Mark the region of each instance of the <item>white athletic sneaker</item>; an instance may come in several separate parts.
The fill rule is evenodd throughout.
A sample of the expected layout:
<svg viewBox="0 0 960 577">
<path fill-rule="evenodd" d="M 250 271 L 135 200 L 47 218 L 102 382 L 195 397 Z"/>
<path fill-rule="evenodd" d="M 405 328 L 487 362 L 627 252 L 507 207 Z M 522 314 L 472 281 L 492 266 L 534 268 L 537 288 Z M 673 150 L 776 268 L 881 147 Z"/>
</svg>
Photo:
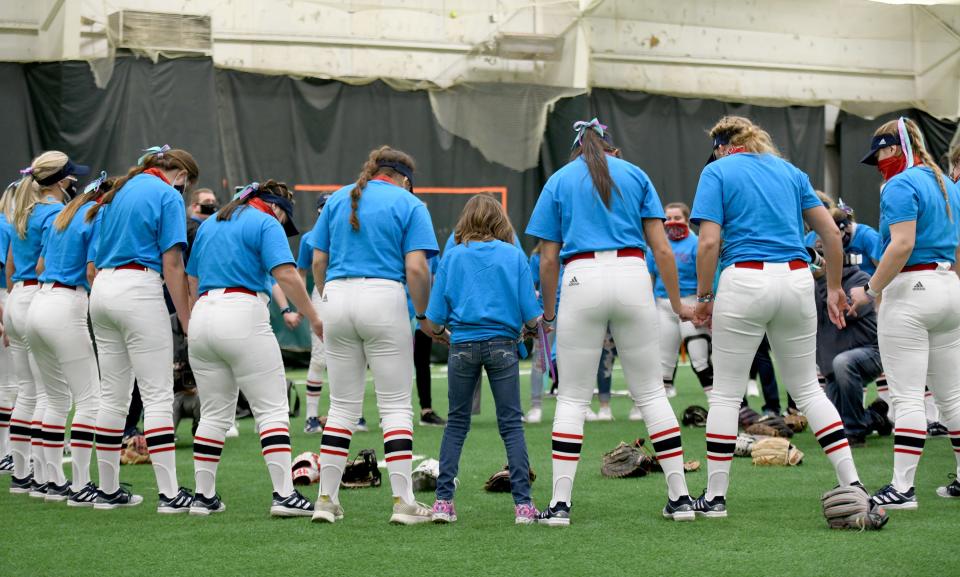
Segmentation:
<svg viewBox="0 0 960 577">
<path fill-rule="evenodd" d="M 525 417 L 525 422 L 532 424 L 536 424 L 542 422 L 542 409 L 539 407 L 532 407 L 528 412 Z"/>
<path fill-rule="evenodd" d="M 614 419 L 611 408 L 608 406 L 601 406 L 597 414 L 597 420 L 602 421 L 613 421 Z"/>
<path fill-rule="evenodd" d="M 227 431 L 225 435 L 226 438 L 235 438 L 239 436 L 239 429 L 235 421 Z"/>
<path fill-rule="evenodd" d="M 328 495 L 320 495 L 314 505 L 314 511 L 312 517 L 312 522 L 321 522 L 332 523 L 343 519 L 344 513 L 343 509 L 339 504 L 333 503 Z"/>
<path fill-rule="evenodd" d="M 390 523 L 395 524 L 411 525 L 430 522 L 433 520 L 433 513 L 432 509 L 421 503 L 415 502 L 411 504 L 406 504 L 400 497 L 394 497 L 394 502 L 392 515 L 390 519 Z"/>
<path fill-rule="evenodd" d="M 643 416 L 641 410 L 638 406 L 634 405 L 631 409 L 628 417 L 630 421 L 643 421 Z"/>
<path fill-rule="evenodd" d="M 752 397 L 759 397 L 760 393 L 758 385 L 756 380 L 750 378 L 747 385 L 747 396 Z"/>
<path fill-rule="evenodd" d="M 598 415 L 588 406 L 584 411 L 585 422 L 586 421 L 590 422 L 598 420 Z"/>
</svg>

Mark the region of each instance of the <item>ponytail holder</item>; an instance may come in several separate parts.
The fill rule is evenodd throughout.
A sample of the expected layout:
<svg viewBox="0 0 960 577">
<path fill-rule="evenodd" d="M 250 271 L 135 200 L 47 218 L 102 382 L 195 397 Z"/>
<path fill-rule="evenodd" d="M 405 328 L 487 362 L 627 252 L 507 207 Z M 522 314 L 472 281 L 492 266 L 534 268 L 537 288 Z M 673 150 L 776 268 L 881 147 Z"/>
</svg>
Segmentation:
<svg viewBox="0 0 960 577">
<path fill-rule="evenodd" d="M 573 124 L 573 130 L 578 133 L 572 144 L 572 148 L 576 148 L 581 142 L 583 136 L 586 130 L 590 129 L 597 133 L 603 139 L 608 127 L 600 123 L 598 118 L 594 117 L 591 121 L 578 121 Z"/>
<path fill-rule="evenodd" d="M 32 176 L 35 169 L 31 166 L 28 167 L 23 169 L 18 172 L 23 176 Z"/>
<path fill-rule="evenodd" d="M 906 167 L 909 168 L 914 166 L 914 157 L 908 131 L 906 126 L 905 117 L 900 116 L 897 123 L 901 147 L 906 158 Z"/>
<path fill-rule="evenodd" d="M 157 155 L 158 158 L 161 158 L 165 152 L 171 150 L 169 145 L 166 144 L 162 146 L 154 146 L 143 150 L 144 154 L 138 159 L 138 165 L 142 166 L 144 162 L 147 157 L 153 154 Z"/>
<path fill-rule="evenodd" d="M 98 191 L 100 187 L 108 175 L 107 175 L 106 171 L 101 171 L 99 177 L 90 183 L 84 188 L 83 192 L 84 194 L 96 191 Z"/>
<path fill-rule="evenodd" d="M 854 212 L 853 208 L 848 205 L 842 201 L 842 198 L 838 198 L 838 203 L 837 207 L 842 211 L 849 216 L 852 216 Z"/>
<path fill-rule="evenodd" d="M 241 201 L 245 199 L 255 192 L 259 190 L 260 184 L 257 182 L 252 182 L 246 186 L 241 190 L 233 196 L 232 201 Z"/>
</svg>

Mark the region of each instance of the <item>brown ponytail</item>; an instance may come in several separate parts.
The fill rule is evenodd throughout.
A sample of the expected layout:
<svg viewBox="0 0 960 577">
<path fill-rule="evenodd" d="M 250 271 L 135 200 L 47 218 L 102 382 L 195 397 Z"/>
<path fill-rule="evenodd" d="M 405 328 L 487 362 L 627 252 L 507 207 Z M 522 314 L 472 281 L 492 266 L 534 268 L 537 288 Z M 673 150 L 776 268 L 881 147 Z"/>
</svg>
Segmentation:
<svg viewBox="0 0 960 577">
<path fill-rule="evenodd" d="M 747 152 L 756 153 L 767 153 L 777 156 L 781 156 L 779 151 L 774 144 L 772 138 L 768 132 L 745 117 L 737 116 L 726 116 L 721 118 L 709 133 L 711 138 L 722 136 L 726 138 L 728 144 L 734 146 L 742 146 Z"/>
<path fill-rule="evenodd" d="M 379 175 L 384 175 L 390 178 L 403 177 L 400 173 L 390 168 L 378 166 L 382 162 L 393 162 L 403 164 L 410 168 L 411 172 L 416 171 L 415 162 L 411 156 L 399 150 L 384 145 L 376 149 L 372 150 L 362 168 L 355 185 L 350 194 L 351 204 L 350 224 L 354 231 L 359 231 L 360 223 L 357 214 L 359 202 L 363 191 L 369 181 Z"/>
<path fill-rule="evenodd" d="M 286 184 L 270 179 L 269 179 L 258 185 L 258 189 L 252 193 L 242 198 L 232 200 L 228 203 L 224 207 L 217 211 L 216 216 L 217 221 L 224 221 L 230 219 L 235 210 L 248 204 L 252 199 L 264 194 L 268 194 L 292 200 L 293 196 Z"/>
<path fill-rule="evenodd" d="M 111 190 L 104 195 L 97 204 L 90 208 L 86 214 L 86 222 L 92 222 L 100 208 L 104 205 L 109 204 L 130 179 L 151 168 L 156 168 L 163 171 L 173 169 L 186 170 L 188 174 L 188 181 L 195 184 L 199 175 L 199 168 L 194 158 L 189 152 L 179 149 L 171 149 L 166 151 L 148 154 L 143 159 L 142 164 L 132 167 L 125 176 L 118 178 Z"/>
<path fill-rule="evenodd" d="M 953 217 L 943 172 L 924 145 L 924 141 L 919 126 L 912 120 L 908 118 L 903 118 L 914 156 L 933 172 L 942 194 L 945 203 L 947 216 L 952 223 Z M 887 134 L 899 134 L 898 120 L 892 120 L 885 123 L 875 131 L 874 135 Z M 900 154 L 904 154 L 902 145 Z"/>
<path fill-rule="evenodd" d="M 64 231 L 69 225 L 80 208 L 88 202 L 97 200 L 112 189 L 119 178 L 115 177 L 105 179 L 97 189 L 78 195 L 73 199 L 58 213 L 53 225 L 57 231 Z"/>
<path fill-rule="evenodd" d="M 483 242 L 496 239 L 509 244 L 513 243 L 515 234 L 511 223 L 500 202 L 485 194 L 477 194 L 468 200 L 455 227 L 455 244 L 467 244 L 471 241 Z"/>
<path fill-rule="evenodd" d="M 616 150 L 605 142 L 594 130 L 587 128 L 583 132 L 578 144 L 571 153 L 571 161 L 582 156 L 584 161 L 587 165 L 593 183 L 603 204 L 609 209 L 612 190 L 618 189 L 610 174 L 606 156 L 608 151 L 612 153 Z"/>
</svg>

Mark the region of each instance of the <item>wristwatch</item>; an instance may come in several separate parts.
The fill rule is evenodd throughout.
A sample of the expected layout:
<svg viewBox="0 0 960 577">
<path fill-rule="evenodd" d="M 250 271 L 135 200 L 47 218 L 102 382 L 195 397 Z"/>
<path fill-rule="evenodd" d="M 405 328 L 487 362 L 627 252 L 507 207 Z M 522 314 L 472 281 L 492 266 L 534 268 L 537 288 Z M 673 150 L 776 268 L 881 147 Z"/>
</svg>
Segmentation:
<svg viewBox="0 0 960 577">
<path fill-rule="evenodd" d="M 874 290 L 870 285 L 868 281 L 864 286 L 865 293 L 872 298 L 876 298 L 880 294 Z"/>
<path fill-rule="evenodd" d="M 419 313 L 415 314 L 415 319 L 419 321 L 425 320 L 426 319 L 426 315 L 423 313 Z"/>
<path fill-rule="evenodd" d="M 294 312 L 291 306 L 288 306 L 286 307 L 280 311 L 282 315 L 283 315 Z"/>
</svg>

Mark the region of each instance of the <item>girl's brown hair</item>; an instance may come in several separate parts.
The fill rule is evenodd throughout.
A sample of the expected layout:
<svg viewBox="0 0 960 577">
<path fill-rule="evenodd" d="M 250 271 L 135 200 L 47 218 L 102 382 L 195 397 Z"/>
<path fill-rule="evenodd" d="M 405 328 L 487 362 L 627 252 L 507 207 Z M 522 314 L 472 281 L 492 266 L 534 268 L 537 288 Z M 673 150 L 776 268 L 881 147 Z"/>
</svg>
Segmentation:
<svg viewBox="0 0 960 577">
<path fill-rule="evenodd" d="M 953 222 L 952 212 L 946 186 L 944 174 L 924 145 L 924 141 L 919 127 L 912 119 L 904 118 L 907 133 L 914 156 L 924 165 L 933 172 L 943 196 L 945 202 L 947 217 Z M 899 134 L 898 120 L 890 120 L 882 125 L 875 131 L 874 136 L 878 136 L 882 134 Z M 904 153 L 901 145 L 901 155 Z"/>
<path fill-rule="evenodd" d="M 185 170 L 188 174 L 188 181 L 195 184 L 199 175 L 199 168 L 194 158 L 189 152 L 179 149 L 172 149 L 160 152 L 151 153 L 143 157 L 143 162 L 131 168 L 125 176 L 118 178 L 111 190 L 105 194 L 97 204 L 90 208 L 86 214 L 86 222 L 92 222 L 101 207 L 110 203 L 130 179 L 151 168 L 156 168 L 163 171 L 172 169 Z"/>
<path fill-rule="evenodd" d="M 5 194 L 2 203 L 2 208 L 7 220 L 21 239 L 25 238 L 28 224 L 28 219 L 36 204 L 47 204 L 41 193 L 44 189 L 52 188 L 56 183 L 45 186 L 41 186 L 38 181 L 53 175 L 63 168 L 69 160 L 67 155 L 59 151 L 48 151 L 40 155 L 33 160 L 30 167 L 31 171 L 22 177 L 12 192 Z"/>
<path fill-rule="evenodd" d="M 666 205 L 664 210 L 675 209 L 679 209 L 682 213 L 685 220 L 689 221 L 690 215 L 690 210 L 689 206 L 682 202 L 674 202 Z"/>
<path fill-rule="evenodd" d="M 607 159 L 607 153 L 618 153 L 618 150 L 607 143 L 592 128 L 586 128 L 579 139 L 579 145 L 575 146 L 570 157 L 571 161 L 582 156 L 584 161 L 587 165 L 593 183 L 603 204 L 609 209 L 612 191 L 618 189 L 610 174 Z"/>
<path fill-rule="evenodd" d="M 483 194 L 478 194 L 469 199 L 463 210 L 455 228 L 455 243 L 460 244 L 466 244 L 472 241 L 482 241 L 499 240 L 513 245 L 515 233 L 511 223 L 501 204 L 491 196 Z"/>
<path fill-rule="evenodd" d="M 384 175 L 392 179 L 404 176 L 390 167 L 380 166 L 380 163 L 389 162 L 402 164 L 408 167 L 412 174 L 416 169 L 414 159 L 405 152 L 384 145 L 376 149 L 372 150 L 362 168 L 355 185 L 350 194 L 351 203 L 350 223 L 354 231 L 359 231 L 360 223 L 357 214 L 358 206 L 363 190 L 370 180 L 380 175 Z"/>
<path fill-rule="evenodd" d="M 62 231 L 67 228 L 80 208 L 89 201 L 96 201 L 111 190 L 119 179 L 115 176 L 104 180 L 96 189 L 80 194 L 70 201 L 58 214 L 54 221 L 54 228 L 58 231 Z"/>
<path fill-rule="evenodd" d="M 769 133 L 747 118 L 739 116 L 726 116 L 721 118 L 709 132 L 710 137 L 715 139 L 720 137 L 726 140 L 729 145 L 743 147 L 746 151 L 754 153 L 768 153 L 777 156 L 781 156 L 779 151 L 774 144 Z"/>
<path fill-rule="evenodd" d="M 218 221 L 222 221 L 229 220 L 235 210 L 241 207 L 245 207 L 252 199 L 264 194 L 269 194 L 292 200 L 294 196 L 285 183 L 279 182 L 272 179 L 269 179 L 264 182 L 259 184 L 257 190 L 247 196 L 237 199 L 232 200 L 226 205 L 218 211 L 216 217 Z"/>
</svg>

